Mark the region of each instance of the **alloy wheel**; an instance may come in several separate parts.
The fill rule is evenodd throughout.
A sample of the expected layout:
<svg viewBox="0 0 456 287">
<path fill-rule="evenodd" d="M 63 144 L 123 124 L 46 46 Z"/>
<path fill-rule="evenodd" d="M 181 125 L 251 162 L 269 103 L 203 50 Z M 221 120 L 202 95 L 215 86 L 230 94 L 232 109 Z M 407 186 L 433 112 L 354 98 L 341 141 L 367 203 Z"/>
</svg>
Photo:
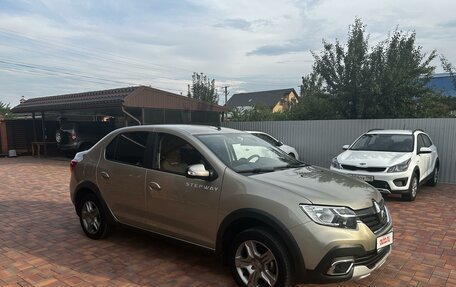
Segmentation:
<svg viewBox="0 0 456 287">
<path fill-rule="evenodd" d="M 94 202 L 90 201 L 86 201 L 83 206 L 82 208 L 81 217 L 84 228 L 88 233 L 92 234 L 96 234 L 100 228 L 100 212 L 97 206 Z"/>
<path fill-rule="evenodd" d="M 250 287 L 270 287 L 275 286 L 278 276 L 278 270 L 277 261 L 272 251 L 262 243 L 254 240 L 248 240 L 239 245 L 235 254 L 235 262 L 236 270 L 243 283 Z"/>
<path fill-rule="evenodd" d="M 418 186 L 418 181 L 416 177 L 417 176 L 414 176 L 412 182 L 412 197 L 416 197 Z"/>
</svg>

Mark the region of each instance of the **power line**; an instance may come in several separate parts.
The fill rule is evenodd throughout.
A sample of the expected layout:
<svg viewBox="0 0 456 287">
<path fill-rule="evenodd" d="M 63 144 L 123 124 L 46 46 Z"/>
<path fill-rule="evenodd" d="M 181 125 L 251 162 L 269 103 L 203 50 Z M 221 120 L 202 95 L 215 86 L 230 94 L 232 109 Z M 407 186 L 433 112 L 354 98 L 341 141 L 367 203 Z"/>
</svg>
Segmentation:
<svg viewBox="0 0 456 287">
<path fill-rule="evenodd" d="M 94 82 L 93 80 L 108 82 L 132 86 L 138 85 L 138 83 L 134 83 L 128 82 L 109 79 L 96 76 L 85 75 L 59 70 L 58 68 L 35 65 L 27 63 L 23 63 L 10 61 L 2 59 L 0 59 L 0 63 L 11 65 L 21 68 L 22 71 L 29 73 L 33 73 L 37 74 L 38 73 L 48 75 L 56 75 L 60 76 L 61 75 L 72 76 L 91 80 L 95 83 L 101 83 L 99 82 Z M 181 90 L 166 88 L 154 85 L 155 89 L 156 88 L 172 91 L 176 91 L 179 93 L 183 91 Z M 31 69 L 34 71 L 26 70 L 26 69 Z M 15 69 L 16 71 L 20 71 L 19 69 Z"/>
</svg>

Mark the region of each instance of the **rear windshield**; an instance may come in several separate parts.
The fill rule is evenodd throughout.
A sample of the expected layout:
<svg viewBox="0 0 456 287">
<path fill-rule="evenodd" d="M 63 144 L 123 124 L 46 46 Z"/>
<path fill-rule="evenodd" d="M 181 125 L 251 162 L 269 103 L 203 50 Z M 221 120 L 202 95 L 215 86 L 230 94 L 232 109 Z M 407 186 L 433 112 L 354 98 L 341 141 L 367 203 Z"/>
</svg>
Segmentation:
<svg viewBox="0 0 456 287">
<path fill-rule="evenodd" d="M 375 151 L 398 152 L 413 152 L 413 136 L 404 134 L 364 134 L 354 143 L 350 149 L 351 150 Z"/>
<path fill-rule="evenodd" d="M 72 132 L 74 130 L 75 124 L 73 123 L 67 123 L 65 124 L 64 124 L 59 128 L 63 131 L 68 132 Z"/>
</svg>

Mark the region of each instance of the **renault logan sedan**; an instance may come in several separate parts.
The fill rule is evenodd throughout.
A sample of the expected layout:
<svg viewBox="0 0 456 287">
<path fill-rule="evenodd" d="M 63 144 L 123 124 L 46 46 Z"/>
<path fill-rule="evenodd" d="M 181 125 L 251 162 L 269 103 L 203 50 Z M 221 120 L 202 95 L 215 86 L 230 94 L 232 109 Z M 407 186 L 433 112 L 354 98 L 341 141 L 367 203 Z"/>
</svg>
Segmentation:
<svg viewBox="0 0 456 287">
<path fill-rule="evenodd" d="M 232 129 L 204 126 L 174 125 L 124 127 L 109 134 L 89 150 L 77 154 L 71 165 L 70 194 L 83 230 L 88 237 L 98 239 L 107 236 L 115 224 L 123 224 L 203 247 L 213 251 L 230 267 L 237 283 L 241 286 L 290 286 L 297 282 L 309 281 L 334 282 L 365 277 L 384 263 L 391 250 L 393 233 L 391 217 L 380 193 L 370 185 L 355 179 L 298 161 L 274 146 L 248 133 Z"/>
</svg>

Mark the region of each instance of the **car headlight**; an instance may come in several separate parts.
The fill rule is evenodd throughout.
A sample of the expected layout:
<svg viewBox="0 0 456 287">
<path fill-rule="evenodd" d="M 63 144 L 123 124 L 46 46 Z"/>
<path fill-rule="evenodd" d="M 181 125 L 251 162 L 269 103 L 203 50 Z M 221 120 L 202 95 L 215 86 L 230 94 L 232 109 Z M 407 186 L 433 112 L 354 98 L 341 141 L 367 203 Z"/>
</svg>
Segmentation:
<svg viewBox="0 0 456 287">
<path fill-rule="evenodd" d="M 405 161 L 393 166 L 389 167 L 387 170 L 388 173 L 397 172 L 402 172 L 407 170 L 410 164 L 411 160 L 412 159 L 409 159 Z"/>
<path fill-rule="evenodd" d="M 323 225 L 343 228 L 356 229 L 357 225 L 357 217 L 354 211 L 346 207 L 320 206 L 316 205 L 312 205 L 300 204 L 301 209 L 312 219 L 315 223 Z"/>
<path fill-rule="evenodd" d="M 331 166 L 337 169 L 342 169 L 341 165 L 340 164 L 337 159 L 337 157 L 334 157 L 331 162 Z"/>
</svg>

